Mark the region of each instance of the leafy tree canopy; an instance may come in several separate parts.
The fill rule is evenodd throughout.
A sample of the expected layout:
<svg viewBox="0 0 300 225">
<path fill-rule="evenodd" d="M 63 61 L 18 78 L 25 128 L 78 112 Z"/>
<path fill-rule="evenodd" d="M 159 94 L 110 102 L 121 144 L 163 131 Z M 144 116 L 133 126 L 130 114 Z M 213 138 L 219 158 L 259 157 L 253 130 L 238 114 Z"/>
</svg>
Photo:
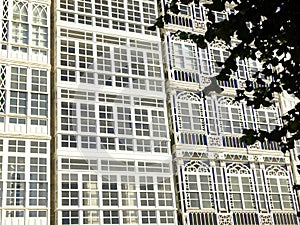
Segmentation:
<svg viewBox="0 0 300 225">
<path fill-rule="evenodd" d="M 299 25 L 300 21 L 300 7 L 299 0 L 234 0 L 230 1 L 224 0 L 213 0 L 211 4 L 203 4 L 208 9 L 207 18 L 207 31 L 203 34 L 192 33 L 182 30 L 176 31 L 180 38 L 184 40 L 191 39 L 201 48 L 205 48 L 207 44 L 217 39 L 222 40 L 229 44 L 233 39 L 237 40 L 237 45 L 231 49 L 229 58 L 224 62 L 222 70 L 217 77 L 218 80 L 228 80 L 233 71 L 237 70 L 236 58 L 257 60 L 263 64 L 262 70 L 253 75 L 255 80 L 247 80 L 245 88 L 236 90 L 236 100 L 246 100 L 248 105 L 252 105 L 254 108 L 267 107 L 271 105 L 274 100 L 275 93 L 281 93 L 285 91 L 296 98 L 300 99 L 300 76 L 299 72 L 300 58 L 300 29 Z M 295 107 L 282 117 L 283 126 L 277 128 L 273 131 L 269 133 L 264 131 L 244 130 L 244 140 L 248 144 L 252 144 L 256 141 L 262 141 L 266 138 L 272 141 L 276 141 L 281 143 L 282 151 L 285 152 L 294 147 L 294 140 L 300 139 L 300 102 Z M 155 25 L 149 29 L 162 28 L 170 19 L 170 13 L 179 14 L 178 0 L 172 0 L 169 4 L 165 6 L 165 13 L 157 19 Z M 215 22 L 214 11 L 223 12 L 229 5 L 233 10 L 226 20 L 219 22 Z M 200 0 L 181 0 L 179 4 L 189 4 L 193 2 L 198 5 Z M 267 84 L 263 78 L 271 78 L 271 82 Z M 258 87 L 253 85 L 253 82 L 259 83 Z"/>
</svg>

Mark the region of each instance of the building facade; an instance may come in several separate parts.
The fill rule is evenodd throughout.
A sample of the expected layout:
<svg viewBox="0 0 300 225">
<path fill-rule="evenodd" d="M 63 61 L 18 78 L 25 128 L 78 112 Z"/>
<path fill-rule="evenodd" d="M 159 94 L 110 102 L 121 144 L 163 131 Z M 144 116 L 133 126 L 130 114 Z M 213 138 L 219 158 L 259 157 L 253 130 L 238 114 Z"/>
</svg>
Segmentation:
<svg viewBox="0 0 300 225">
<path fill-rule="evenodd" d="M 80 1 L 61 0 L 54 3 L 53 14 L 56 22 L 54 28 L 53 94 L 54 118 L 56 118 L 53 139 L 57 167 L 55 180 L 56 198 L 53 206 L 55 218 L 54 224 L 176 224 L 176 214 L 175 197 L 167 116 L 166 94 L 164 84 L 160 39 L 158 31 L 150 31 L 146 28 L 158 17 L 156 3 L 152 1 L 140 1 L 132 0 L 126 1 L 112 0 Z"/>
<path fill-rule="evenodd" d="M 217 40 L 203 49 L 198 48 L 194 42 L 181 40 L 175 34 L 178 29 L 194 33 L 204 33 L 206 28 L 206 10 L 202 5 L 210 1 L 202 1 L 203 4 L 179 5 L 181 12 L 177 15 L 171 15 L 169 24 L 165 26 L 163 40 L 165 73 L 167 78 L 166 88 L 169 108 L 171 144 L 175 163 L 175 180 L 179 219 L 183 225 L 216 224 L 269 224 L 298 224 L 296 213 L 298 209 L 297 201 L 293 188 L 293 168 L 289 154 L 283 155 L 276 143 L 266 142 L 262 143 L 258 142 L 251 146 L 247 146 L 241 141 L 242 131 L 249 128 L 270 131 L 281 124 L 280 117 L 282 113 L 279 97 L 272 107 L 256 109 L 247 106 L 245 102 L 234 102 L 235 90 L 244 87 L 246 79 L 252 80 L 252 75 L 261 68 L 260 62 L 250 60 L 237 60 L 238 70 L 232 74 L 229 81 L 219 82 L 214 78 L 221 70 L 220 63 L 224 62 L 229 55 L 230 48 L 237 44 L 233 39 L 230 46 Z M 215 13 L 215 21 L 223 21 L 231 12 L 229 5 L 228 10 L 222 13 Z M 163 7 L 167 2 L 162 2 Z"/>
<path fill-rule="evenodd" d="M 235 89 L 241 87 L 260 67 L 259 62 L 240 60 L 238 71 L 232 75 L 229 82 L 217 82 L 214 77 L 220 70 L 219 62 L 224 62 L 231 47 L 217 41 L 204 49 L 198 48 L 195 43 L 180 40 L 174 33 L 179 29 L 200 33 L 205 32 L 206 12 L 202 2 L 198 5 L 180 6 L 180 15 L 171 15 L 170 23 L 162 30 L 151 31 L 147 29 L 164 10 L 165 1 L 135 0 L 59 0 L 55 1 L 35 0 L 0 0 L 1 49 L 0 56 L 0 224 L 9 225 L 52 225 L 131 224 L 184 225 L 259 224 L 263 225 L 298 224 L 297 216 L 298 204 L 292 185 L 299 180 L 295 174 L 298 163 L 296 155 L 283 155 L 276 143 L 266 142 L 247 147 L 240 139 L 243 128 L 270 130 L 281 123 L 282 105 L 289 103 L 280 99 L 272 107 L 255 110 L 243 103 L 233 103 Z M 224 20 L 229 12 L 215 14 L 217 20 Z"/>
<path fill-rule="evenodd" d="M 1 26 L 0 49 L 0 145 L 0 224 L 10 225 L 21 224 L 49 224 L 50 206 L 50 114 L 49 110 L 50 94 L 50 16 L 50 1 L 20 1 L 0 0 L 0 21 Z"/>
</svg>

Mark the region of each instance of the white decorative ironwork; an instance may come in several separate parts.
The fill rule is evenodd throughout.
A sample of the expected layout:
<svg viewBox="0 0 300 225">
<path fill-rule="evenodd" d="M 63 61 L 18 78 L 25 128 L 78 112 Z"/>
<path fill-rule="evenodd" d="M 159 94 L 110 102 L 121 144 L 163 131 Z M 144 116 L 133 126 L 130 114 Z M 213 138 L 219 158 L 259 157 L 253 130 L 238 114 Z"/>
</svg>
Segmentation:
<svg viewBox="0 0 300 225">
<path fill-rule="evenodd" d="M 233 225 L 232 218 L 233 217 L 229 214 L 219 214 L 218 217 L 218 225 Z"/>
<path fill-rule="evenodd" d="M 221 97 L 218 101 L 218 103 L 224 105 L 228 105 L 239 106 L 240 104 L 236 101 L 234 101 L 234 98 L 226 97 Z"/>
<path fill-rule="evenodd" d="M 255 142 L 255 143 L 251 145 L 247 145 L 247 149 L 250 150 L 256 150 L 261 149 L 260 142 L 256 141 L 258 142 Z"/>
<path fill-rule="evenodd" d="M 201 102 L 201 98 L 197 95 L 193 93 L 189 92 L 181 92 L 181 93 L 177 95 L 178 100 L 192 101 Z"/>
<path fill-rule="evenodd" d="M 208 136 L 208 145 L 210 146 L 214 146 L 218 147 L 222 145 L 221 141 L 221 137 L 219 136 L 212 135 Z"/>
<path fill-rule="evenodd" d="M 259 215 L 259 224 L 262 225 L 273 225 L 272 218 L 272 216 L 270 215 L 261 215 L 263 214 Z"/>
<path fill-rule="evenodd" d="M 211 48 L 217 48 L 225 50 L 228 50 L 229 48 L 228 44 L 227 46 L 226 43 L 224 41 L 220 40 L 216 40 L 211 44 Z"/>
<path fill-rule="evenodd" d="M 250 169 L 246 166 L 244 164 L 238 163 L 233 163 L 235 164 L 230 164 L 232 165 L 228 166 L 227 171 L 227 173 L 236 174 L 251 174 Z"/>
<path fill-rule="evenodd" d="M 288 173 L 287 172 L 283 167 L 275 165 L 273 165 L 269 167 L 266 170 L 266 174 L 270 176 L 288 176 Z"/>
<path fill-rule="evenodd" d="M 192 161 L 190 162 L 185 165 L 185 169 L 183 169 L 187 172 L 199 172 L 203 173 L 206 172 L 210 172 L 210 170 L 209 166 L 200 161 Z"/>
<path fill-rule="evenodd" d="M 195 20 L 193 21 L 194 29 L 199 30 L 205 30 L 206 28 L 206 22 L 202 21 Z"/>
<path fill-rule="evenodd" d="M 205 75 L 203 76 L 201 76 L 200 79 L 200 88 L 203 89 L 208 86 L 212 83 L 211 79 L 210 79 L 208 74 L 207 76 Z"/>
</svg>

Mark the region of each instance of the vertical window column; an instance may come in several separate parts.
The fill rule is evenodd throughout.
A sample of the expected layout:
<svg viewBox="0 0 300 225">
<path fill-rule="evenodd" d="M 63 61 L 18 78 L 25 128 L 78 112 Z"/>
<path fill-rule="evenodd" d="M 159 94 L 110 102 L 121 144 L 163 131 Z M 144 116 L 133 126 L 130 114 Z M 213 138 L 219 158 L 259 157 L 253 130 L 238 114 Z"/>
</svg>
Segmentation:
<svg viewBox="0 0 300 225">
<path fill-rule="evenodd" d="M 227 173 L 228 183 L 229 189 L 230 203 L 232 209 L 256 209 L 256 205 L 254 193 L 252 177 L 250 169 L 246 165 L 240 164 L 232 164 L 227 167 Z"/>
<path fill-rule="evenodd" d="M 79 204 L 79 198 L 78 179 L 78 174 L 62 174 L 61 181 L 62 179 L 61 188 L 61 205 L 64 206 L 78 206 Z"/>
<path fill-rule="evenodd" d="M 12 27 L 12 39 L 13 43 L 25 45 L 28 45 L 29 33 L 28 14 L 28 2 L 14 1 L 13 4 L 13 8 Z M 27 53 L 27 48 L 26 51 Z"/>
<path fill-rule="evenodd" d="M 25 157 L 9 156 L 8 157 L 7 172 L 8 170 L 7 178 L 7 185 L 6 204 L 8 206 L 25 206 L 26 189 L 25 186 Z"/>
<path fill-rule="evenodd" d="M 103 206 L 118 206 L 119 204 L 119 199 L 118 188 L 117 177 L 116 175 L 112 175 L 106 174 L 108 175 L 102 175 L 102 202 Z"/>
<path fill-rule="evenodd" d="M 288 171 L 284 168 L 280 166 L 270 166 L 265 169 L 268 192 L 269 200 L 269 202 L 272 210 L 292 210 L 294 209 L 294 205 L 293 196 L 291 188 L 292 186 L 289 178 Z"/>
<path fill-rule="evenodd" d="M 210 170 L 207 165 L 199 161 L 191 161 L 185 165 L 185 184 L 187 203 L 187 207 L 193 209 L 211 209 L 215 208 L 214 201 L 212 181 L 212 175 Z"/>
<path fill-rule="evenodd" d="M 219 99 L 218 103 L 218 107 L 220 132 L 222 133 L 235 134 L 242 134 L 243 124 L 242 111 L 241 106 L 237 103 L 233 103 L 233 99 L 224 97 L 224 98 Z"/>
</svg>

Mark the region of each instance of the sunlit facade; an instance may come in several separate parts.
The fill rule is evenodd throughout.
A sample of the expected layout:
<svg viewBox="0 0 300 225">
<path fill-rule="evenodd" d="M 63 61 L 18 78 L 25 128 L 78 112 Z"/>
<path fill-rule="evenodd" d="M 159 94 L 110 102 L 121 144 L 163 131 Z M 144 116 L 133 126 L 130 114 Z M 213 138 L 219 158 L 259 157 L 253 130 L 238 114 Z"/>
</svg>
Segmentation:
<svg viewBox="0 0 300 225">
<path fill-rule="evenodd" d="M 176 219 L 175 194 L 174 190 L 167 116 L 166 94 L 165 92 L 160 38 L 158 31 L 150 31 L 146 28 L 158 17 L 156 3 L 152 1 L 118 0 L 73 1 L 69 0 L 59 0 L 54 5 L 54 16 L 56 22 L 54 28 L 54 74 L 53 78 L 55 125 L 55 132 L 53 144 L 55 148 L 57 165 L 55 190 L 57 198 L 54 203 L 55 224 L 177 224 Z"/>
<path fill-rule="evenodd" d="M 10 225 L 21 224 L 49 224 L 50 212 L 50 137 L 50 114 L 49 110 L 50 90 L 50 37 L 50 1 L 34 1 L 0 0 L 0 25 L 1 29 L 0 44 L 0 224 Z"/>
<path fill-rule="evenodd" d="M 213 77 L 221 71 L 220 62 L 224 62 L 229 55 L 229 49 L 236 44 L 233 40 L 230 46 L 220 41 L 216 41 L 204 49 L 200 49 L 192 41 L 183 41 L 174 34 L 178 29 L 196 33 L 204 33 L 206 24 L 206 11 L 202 4 L 190 6 L 178 5 L 181 11 L 179 15 L 171 15 L 170 22 L 165 28 L 163 43 L 165 71 L 167 79 L 167 95 L 169 108 L 171 144 L 174 153 L 175 169 L 176 194 L 178 199 L 178 219 L 183 225 L 244 224 L 259 224 L 263 225 L 284 224 L 299 224 L 296 214 L 298 210 L 297 200 L 292 185 L 294 184 L 291 163 L 289 154 L 283 155 L 276 143 L 268 142 L 262 143 L 258 142 L 251 146 L 247 146 L 240 139 L 244 128 L 250 128 L 270 131 L 281 124 L 280 118 L 281 112 L 279 99 L 272 107 L 256 109 L 248 106 L 243 102 L 234 102 L 235 90 L 244 87 L 247 79 L 252 79 L 252 75 L 261 68 L 260 62 L 249 60 L 237 60 L 238 71 L 232 74 L 229 81 L 223 82 L 216 81 Z M 215 13 L 215 20 L 220 21 L 226 19 L 232 10 L 228 9 L 225 13 Z M 167 2 L 162 2 L 162 7 Z"/>
<path fill-rule="evenodd" d="M 220 62 L 224 62 L 229 55 L 229 49 L 237 43 L 232 42 L 229 46 L 220 41 L 214 42 L 205 49 L 200 49 L 192 41 L 183 41 L 173 34 L 179 29 L 202 34 L 206 28 L 206 11 L 202 4 L 212 1 L 203 1 L 198 5 L 180 6 L 181 14 L 171 16 L 170 21 L 163 30 L 151 31 L 147 29 L 164 10 L 165 1 L 135 0 L 60 0 L 56 1 L 36 0 L 0 0 L 0 225 L 103 225 L 107 224 L 158 225 L 292 225 L 299 223 L 297 218 L 298 204 L 292 185 L 300 182 L 300 177 L 296 174 L 300 161 L 298 157 L 300 146 L 297 141 L 293 155 L 283 155 L 276 143 L 266 142 L 247 146 L 240 140 L 244 127 L 269 131 L 281 124 L 280 116 L 291 106 L 293 100 L 282 95 L 275 104 L 267 108 L 254 109 L 243 102 L 234 102 L 235 89 L 244 87 L 244 82 L 262 67 L 259 62 L 248 60 L 238 60 L 238 72 L 232 74 L 228 82 L 220 82 L 213 78 L 221 71 Z M 231 11 L 216 14 L 216 20 L 225 20 Z"/>
</svg>

